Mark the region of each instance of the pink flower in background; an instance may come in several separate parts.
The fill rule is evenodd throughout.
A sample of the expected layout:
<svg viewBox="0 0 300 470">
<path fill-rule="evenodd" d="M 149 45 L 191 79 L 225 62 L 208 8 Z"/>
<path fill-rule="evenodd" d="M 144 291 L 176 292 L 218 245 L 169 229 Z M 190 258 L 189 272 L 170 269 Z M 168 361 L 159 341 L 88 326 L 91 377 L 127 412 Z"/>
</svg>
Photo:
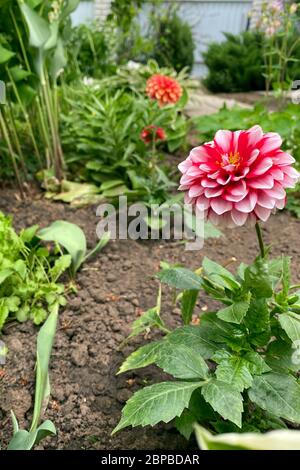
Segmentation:
<svg viewBox="0 0 300 470">
<path fill-rule="evenodd" d="M 228 226 L 243 226 L 247 221 L 254 222 L 258 220 L 266 221 L 274 209 L 283 209 L 286 201 L 286 188 L 293 188 L 299 178 L 299 173 L 291 166 L 295 161 L 292 156 L 281 150 L 282 138 L 276 133 L 268 133 L 264 134 L 260 126 L 255 126 L 250 129 L 233 132 L 226 130 L 219 130 L 216 134 L 213 141 L 193 149 L 187 159 L 178 166 L 182 174 L 179 190 L 186 191 L 186 203 L 192 203 L 200 211 L 205 211 L 205 215 L 215 224 L 223 223 Z"/>
</svg>

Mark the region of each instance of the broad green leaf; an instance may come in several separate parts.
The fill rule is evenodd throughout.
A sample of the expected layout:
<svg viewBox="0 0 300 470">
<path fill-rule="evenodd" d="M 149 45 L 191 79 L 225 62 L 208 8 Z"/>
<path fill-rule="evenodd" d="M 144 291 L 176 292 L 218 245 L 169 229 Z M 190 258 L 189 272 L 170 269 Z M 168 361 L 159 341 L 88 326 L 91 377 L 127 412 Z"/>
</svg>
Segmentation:
<svg viewBox="0 0 300 470">
<path fill-rule="evenodd" d="M 36 234 L 37 230 L 39 229 L 39 225 L 35 225 L 33 226 L 32 226 L 22 230 L 20 233 L 20 237 L 24 243 L 30 243 Z"/>
<path fill-rule="evenodd" d="M 31 431 L 29 432 L 25 430 L 20 430 L 15 433 L 8 446 L 8 450 L 30 450 L 36 445 L 43 439 L 48 436 L 52 435 L 56 435 L 56 430 L 54 424 L 49 420 L 47 420 L 38 427 L 37 430 Z"/>
<path fill-rule="evenodd" d="M 197 421 L 197 419 L 194 415 L 189 409 L 185 409 L 180 417 L 176 417 L 175 421 L 175 425 L 177 429 L 180 433 L 182 435 L 186 438 L 185 439 L 189 440 L 193 432 L 194 425 Z"/>
<path fill-rule="evenodd" d="M 150 329 L 154 327 L 160 328 L 164 328 L 164 323 L 160 317 L 159 312 L 157 307 L 153 307 L 142 314 L 138 319 L 133 322 L 132 327 L 132 331 L 130 335 L 129 334 L 129 338 L 131 338 L 140 334 L 145 331 Z"/>
<path fill-rule="evenodd" d="M 213 354 L 220 346 L 215 342 L 214 343 L 214 338 L 209 337 L 206 333 L 206 331 L 204 331 L 198 326 L 184 326 L 176 329 L 167 336 L 169 342 L 175 345 L 182 344 L 187 345 L 195 351 L 195 353 L 201 356 L 205 359 L 210 358 Z"/>
<path fill-rule="evenodd" d="M 28 28 L 29 32 L 29 42 L 31 46 L 38 48 L 42 48 L 49 38 L 50 36 L 50 29 L 48 24 L 36 11 L 31 8 L 24 2 L 20 4 L 20 8 L 22 12 Z"/>
<path fill-rule="evenodd" d="M 266 362 L 273 370 L 281 372 L 285 372 L 290 371 L 297 372 L 300 368 L 300 351 L 298 347 L 294 348 L 289 344 L 285 341 L 278 339 L 270 343 L 266 352 Z"/>
<path fill-rule="evenodd" d="M 243 285 L 243 287 L 253 293 L 255 297 L 260 298 L 269 298 L 273 295 L 272 280 L 270 276 L 269 268 L 267 262 L 261 258 L 257 258 L 254 263 L 246 268 L 244 275 L 245 279 Z"/>
<path fill-rule="evenodd" d="M 123 373 L 130 370 L 145 367 L 155 362 L 159 349 L 164 347 L 164 341 L 158 341 L 146 345 L 141 347 L 128 356 L 124 362 L 121 366 L 118 373 Z"/>
<path fill-rule="evenodd" d="M 83 261 L 86 255 L 87 248 L 85 235 L 81 228 L 74 224 L 62 220 L 58 220 L 53 223 L 48 227 L 43 229 L 38 232 L 38 237 L 45 241 L 52 241 L 57 243 L 66 249 L 72 258 L 73 268 L 74 272 L 77 272 Z"/>
<path fill-rule="evenodd" d="M 253 378 L 249 369 L 246 361 L 242 357 L 236 356 L 231 356 L 233 357 L 224 360 L 218 365 L 215 372 L 218 380 L 222 382 L 225 382 L 231 385 L 236 389 L 241 392 L 246 388 L 246 389 L 250 387 L 252 383 Z"/>
<path fill-rule="evenodd" d="M 239 284 L 236 280 L 233 274 L 232 274 L 226 269 L 222 266 L 206 257 L 203 260 L 202 265 L 204 272 L 212 282 L 217 284 L 220 286 L 225 287 L 231 290 L 234 285 L 234 288 L 239 288 Z"/>
<path fill-rule="evenodd" d="M 15 54 L 15 53 L 7 49 L 0 45 L 0 64 L 2 64 L 8 62 Z"/>
<path fill-rule="evenodd" d="M 223 236 L 223 233 L 210 222 L 206 222 L 204 225 L 204 237 L 205 239 L 212 238 L 219 238 Z"/>
<path fill-rule="evenodd" d="M 202 336 L 207 338 L 216 343 L 226 344 L 236 351 L 239 351 L 243 349 L 249 349 L 249 345 L 247 337 L 247 332 L 243 325 L 241 326 L 229 323 L 219 319 L 214 312 L 210 312 L 201 316 L 200 328 Z M 216 349 L 220 349 L 219 345 Z"/>
<path fill-rule="evenodd" d="M 191 382 L 181 381 L 179 382 L 163 382 L 149 386 L 135 393 L 128 401 L 123 410 L 121 419 L 117 427 L 113 430 L 113 434 L 122 429 L 130 425 L 133 427 L 138 426 L 155 425 L 161 421 L 167 423 L 177 416 L 180 416 L 185 408 L 187 408 L 193 391 L 202 386 L 204 382 Z"/>
<path fill-rule="evenodd" d="M 61 39 L 58 39 L 56 47 L 52 58 L 50 70 L 51 70 L 51 77 L 53 82 L 55 83 L 61 72 L 62 71 L 63 71 L 67 64 L 67 59 L 66 52 L 64 48 L 63 43 Z"/>
<path fill-rule="evenodd" d="M 244 318 L 244 322 L 249 331 L 248 340 L 253 344 L 257 346 L 264 346 L 270 340 L 271 336 L 270 315 L 268 305 L 266 299 L 262 298 L 253 298 L 250 303 L 250 305 L 245 317 Z"/>
<path fill-rule="evenodd" d="M 250 400 L 255 403 L 263 409 L 274 415 L 296 423 L 300 423 L 300 386 L 295 378 L 292 375 L 270 372 L 254 378 L 252 386 L 248 392 Z"/>
<path fill-rule="evenodd" d="M 225 419 L 229 420 L 241 428 L 242 424 L 243 400 L 241 393 L 235 388 L 233 386 L 223 382 L 213 379 L 202 387 L 202 393 L 205 400 L 211 405 L 213 409 L 217 412 Z"/>
<path fill-rule="evenodd" d="M 214 436 L 207 430 L 198 424 L 196 424 L 195 429 L 196 437 L 201 450 L 300 450 L 300 431 L 294 430 L 277 430 L 268 432 L 264 434 L 256 433 L 231 433 L 221 434 Z"/>
<path fill-rule="evenodd" d="M 158 273 L 157 277 L 159 278 L 162 283 L 165 283 L 172 287 L 183 290 L 200 290 L 202 283 L 201 278 L 195 273 L 185 268 L 177 267 L 179 268 L 172 268 L 164 270 Z"/>
<path fill-rule="evenodd" d="M 0 272 L 0 284 L 1 284 L 9 277 L 14 273 L 14 270 L 12 269 L 5 269 L 1 271 Z"/>
<path fill-rule="evenodd" d="M 291 340 L 292 341 L 299 341 L 300 339 L 300 315 L 296 313 L 292 312 L 289 312 L 285 313 L 279 314 L 278 319 L 281 326 Z"/>
<path fill-rule="evenodd" d="M 219 318 L 224 321 L 234 323 L 240 324 L 241 323 L 249 308 L 250 304 L 250 302 L 251 294 L 249 293 L 245 298 L 244 300 L 240 300 L 235 302 L 231 305 L 221 310 L 217 313 L 218 318 Z"/>
<path fill-rule="evenodd" d="M 181 311 L 183 322 L 185 325 L 189 325 L 192 319 L 193 312 L 196 304 L 199 292 L 200 291 L 194 290 L 185 290 L 183 293 L 180 301 L 181 305 Z"/>
<path fill-rule="evenodd" d="M 204 379 L 208 377 L 209 370 L 207 365 L 204 360 L 200 355 L 196 355 L 192 348 L 187 345 L 175 345 L 165 340 L 162 348 L 158 351 L 155 363 L 166 372 L 179 379 L 195 379 L 202 378 Z"/>
<path fill-rule="evenodd" d="M 29 72 L 28 71 L 21 68 L 21 66 L 17 65 L 9 69 L 9 73 L 10 73 L 14 82 L 22 81 L 23 80 L 32 74 Z"/>
</svg>

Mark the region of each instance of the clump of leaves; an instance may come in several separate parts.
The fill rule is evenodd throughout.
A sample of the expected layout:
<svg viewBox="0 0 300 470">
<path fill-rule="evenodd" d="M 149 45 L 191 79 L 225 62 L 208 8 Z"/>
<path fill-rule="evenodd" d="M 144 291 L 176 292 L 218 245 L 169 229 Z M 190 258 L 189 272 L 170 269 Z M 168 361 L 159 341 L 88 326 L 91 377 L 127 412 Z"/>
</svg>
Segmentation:
<svg viewBox="0 0 300 470">
<path fill-rule="evenodd" d="M 168 332 L 168 328 L 160 317 L 158 307 L 145 313 L 133 327 L 136 334 L 156 326 L 165 334 L 161 339 L 141 347 L 130 355 L 121 367 L 120 373 L 154 364 L 174 378 L 167 381 L 148 386 L 134 394 L 123 409 L 122 417 L 114 432 L 128 426 L 149 425 L 153 426 L 161 421 L 168 422 L 175 418 L 176 427 L 187 439 L 192 434 L 194 422 L 198 422 L 215 432 L 246 432 L 285 428 L 287 422 L 300 424 L 300 386 L 297 374 L 299 367 L 299 356 L 297 348 L 300 340 L 300 294 L 290 282 L 290 257 L 269 259 L 268 253 L 257 257 L 251 265 L 240 264 L 236 275 L 206 257 L 200 269 L 194 272 L 182 267 L 165 265 L 158 276 L 161 282 L 179 290 L 182 314 L 183 326 Z M 201 315 L 199 324 L 190 324 L 200 290 L 221 304 L 219 309 Z"/>
<path fill-rule="evenodd" d="M 49 251 L 46 247 L 42 246 L 36 235 L 38 229 L 37 225 L 26 229 L 17 234 L 12 225 L 12 219 L 0 213 L 0 331 L 8 320 L 16 320 L 23 322 L 30 318 L 37 325 L 44 321 L 55 304 L 66 305 L 64 284 L 58 282 L 59 278 L 71 266 L 71 256 Z"/>
</svg>

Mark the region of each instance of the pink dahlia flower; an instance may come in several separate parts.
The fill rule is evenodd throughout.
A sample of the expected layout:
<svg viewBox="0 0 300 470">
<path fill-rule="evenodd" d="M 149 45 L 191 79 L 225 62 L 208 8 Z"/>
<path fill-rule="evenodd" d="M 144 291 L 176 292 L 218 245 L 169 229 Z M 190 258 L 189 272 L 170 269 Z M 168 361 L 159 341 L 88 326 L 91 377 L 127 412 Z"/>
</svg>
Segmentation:
<svg viewBox="0 0 300 470">
<path fill-rule="evenodd" d="M 228 226 L 243 226 L 247 221 L 254 222 L 258 220 L 266 221 L 273 210 L 284 208 L 286 200 L 286 188 L 293 188 L 299 178 L 299 173 L 291 166 L 295 161 L 293 157 L 280 149 L 282 142 L 281 137 L 276 133 L 263 133 L 261 127 L 255 126 L 248 130 L 232 132 L 227 130 L 219 130 L 216 134 L 213 141 L 193 149 L 187 159 L 178 166 L 182 174 L 179 190 L 186 191 L 186 203 L 192 203 L 200 211 L 205 211 L 205 215 L 215 224 L 223 223 Z"/>
</svg>

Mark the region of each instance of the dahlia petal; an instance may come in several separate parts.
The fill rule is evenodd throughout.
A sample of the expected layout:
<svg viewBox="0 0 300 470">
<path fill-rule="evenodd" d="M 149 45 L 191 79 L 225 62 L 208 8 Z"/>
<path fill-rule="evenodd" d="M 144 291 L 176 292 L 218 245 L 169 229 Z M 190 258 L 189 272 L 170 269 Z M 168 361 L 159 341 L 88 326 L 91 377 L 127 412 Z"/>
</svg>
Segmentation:
<svg viewBox="0 0 300 470">
<path fill-rule="evenodd" d="M 179 189 L 177 190 L 184 191 L 189 189 L 189 186 L 187 185 L 181 185 L 177 188 Z"/>
<path fill-rule="evenodd" d="M 293 165 L 291 164 L 295 163 L 295 159 L 289 154 L 285 152 L 280 151 L 278 152 L 277 152 L 275 156 L 272 156 L 273 162 L 274 164 L 280 166 L 278 167 L 289 165 Z"/>
<path fill-rule="evenodd" d="M 300 175 L 298 171 L 294 168 L 290 166 L 285 166 L 287 167 L 282 168 L 283 172 L 288 176 L 297 180 L 298 180 Z"/>
<path fill-rule="evenodd" d="M 257 201 L 259 205 L 267 209 L 272 209 L 275 207 L 276 199 L 272 197 L 269 196 L 266 191 L 262 190 L 260 191 L 258 191 L 258 201 Z"/>
<path fill-rule="evenodd" d="M 218 187 L 216 188 L 205 188 L 205 192 L 204 193 L 207 198 L 217 197 L 218 196 L 222 195 L 223 191 L 224 191 L 223 187 Z"/>
<path fill-rule="evenodd" d="M 193 166 L 189 168 L 186 172 L 186 174 L 189 176 L 200 177 L 204 174 L 203 173 L 197 166 L 193 165 Z"/>
<path fill-rule="evenodd" d="M 271 189 L 268 189 L 264 191 L 267 196 L 271 198 L 280 199 L 284 198 L 286 195 L 285 191 L 281 184 L 280 184 L 276 182 L 274 185 L 275 186 Z"/>
<path fill-rule="evenodd" d="M 207 198 L 203 195 L 199 195 L 201 196 L 197 197 L 196 203 L 196 207 L 200 208 L 198 209 L 201 210 L 205 210 L 209 208 L 210 206 L 210 199 Z"/>
<path fill-rule="evenodd" d="M 201 182 L 201 186 L 204 188 L 214 188 L 219 186 L 217 182 L 213 180 L 206 178 L 202 178 Z"/>
<path fill-rule="evenodd" d="M 247 165 L 251 166 L 257 158 L 260 153 L 258 149 L 254 149 L 250 155 L 249 159 L 247 161 Z"/>
<path fill-rule="evenodd" d="M 196 197 L 202 194 L 203 194 L 204 190 L 199 184 L 196 184 L 191 186 L 188 193 L 189 197 Z"/>
<path fill-rule="evenodd" d="M 229 212 L 227 212 L 221 215 L 216 214 L 211 208 L 208 213 L 208 219 L 215 225 L 221 225 L 225 227 L 234 227 L 234 224 L 231 217 L 231 213 Z"/>
<path fill-rule="evenodd" d="M 275 203 L 276 208 L 280 210 L 281 210 L 285 207 L 286 203 L 286 198 L 283 199 L 279 200 L 278 199 Z"/>
<path fill-rule="evenodd" d="M 273 165 L 273 161 L 272 159 L 267 157 L 262 159 L 258 162 L 256 162 L 256 163 L 247 176 L 247 178 L 254 178 L 261 175 L 265 174 Z"/>
<path fill-rule="evenodd" d="M 266 222 L 270 216 L 272 211 L 269 209 L 267 209 L 257 204 L 254 210 L 255 213 L 258 218 L 264 222 Z"/>
<path fill-rule="evenodd" d="M 247 187 L 245 181 L 242 180 L 230 186 L 226 189 L 231 192 L 232 195 L 238 196 L 243 195 L 245 196 L 247 193 Z"/>
<path fill-rule="evenodd" d="M 259 177 L 248 180 L 247 185 L 252 188 L 261 189 L 269 189 L 273 188 L 274 184 L 274 180 L 271 175 L 267 174 L 266 175 L 260 176 Z"/>
<path fill-rule="evenodd" d="M 216 214 L 220 215 L 231 210 L 233 206 L 232 203 L 225 200 L 219 197 L 211 200 L 211 208 L 213 209 Z"/>
<path fill-rule="evenodd" d="M 253 191 L 249 193 L 242 201 L 235 203 L 235 209 L 236 209 L 241 212 L 249 213 L 252 212 L 257 202 L 257 193 Z"/>
<path fill-rule="evenodd" d="M 284 175 L 282 171 L 278 168 L 274 168 L 274 167 L 270 170 L 270 174 L 274 179 L 275 180 L 282 181 L 284 177 Z"/>
<path fill-rule="evenodd" d="M 180 180 L 180 184 L 187 185 L 185 184 L 190 185 L 191 185 L 195 179 L 195 177 L 192 177 L 186 174 L 183 174 Z"/>
<path fill-rule="evenodd" d="M 192 165 L 192 162 L 189 157 L 187 159 L 182 162 L 178 165 L 178 169 L 179 169 L 181 173 L 185 173 Z"/>
<path fill-rule="evenodd" d="M 209 156 L 205 150 L 204 146 L 200 146 L 191 150 L 189 157 L 193 163 L 203 163 L 209 161 L 210 157 Z"/>
<path fill-rule="evenodd" d="M 284 179 L 283 179 L 282 183 L 281 183 L 284 188 L 294 188 L 297 182 L 298 181 L 293 178 L 289 177 L 288 175 L 284 175 Z"/>
<path fill-rule="evenodd" d="M 266 154 L 274 151 L 279 149 L 281 147 L 282 143 L 282 139 L 278 133 L 274 133 L 270 132 L 271 133 L 266 133 L 259 144 L 258 147 L 260 150 L 261 154 Z"/>
<path fill-rule="evenodd" d="M 237 226 L 241 226 L 245 224 L 247 220 L 249 214 L 241 212 L 235 209 L 234 208 L 231 212 L 231 217 L 233 221 Z"/>
<path fill-rule="evenodd" d="M 217 179 L 217 183 L 221 184 L 222 185 L 227 185 L 230 181 L 232 177 L 233 176 L 229 175 L 224 174 L 224 175 L 218 177 Z"/>
<path fill-rule="evenodd" d="M 248 144 L 251 146 L 255 146 L 263 137 L 263 132 L 262 128 L 258 125 L 256 125 L 252 127 L 247 131 L 248 135 Z"/>
<path fill-rule="evenodd" d="M 233 134 L 231 131 L 225 130 L 218 130 L 216 134 L 214 140 L 215 143 L 223 153 L 229 153 L 230 151 L 232 142 Z"/>
<path fill-rule="evenodd" d="M 232 179 L 234 181 L 238 181 L 242 179 L 248 174 L 250 170 L 249 167 L 244 167 L 240 173 L 234 175 Z"/>
<path fill-rule="evenodd" d="M 221 174 L 220 170 L 218 170 L 213 173 L 207 174 L 207 177 L 211 179 L 217 179 L 217 177 Z"/>
</svg>

